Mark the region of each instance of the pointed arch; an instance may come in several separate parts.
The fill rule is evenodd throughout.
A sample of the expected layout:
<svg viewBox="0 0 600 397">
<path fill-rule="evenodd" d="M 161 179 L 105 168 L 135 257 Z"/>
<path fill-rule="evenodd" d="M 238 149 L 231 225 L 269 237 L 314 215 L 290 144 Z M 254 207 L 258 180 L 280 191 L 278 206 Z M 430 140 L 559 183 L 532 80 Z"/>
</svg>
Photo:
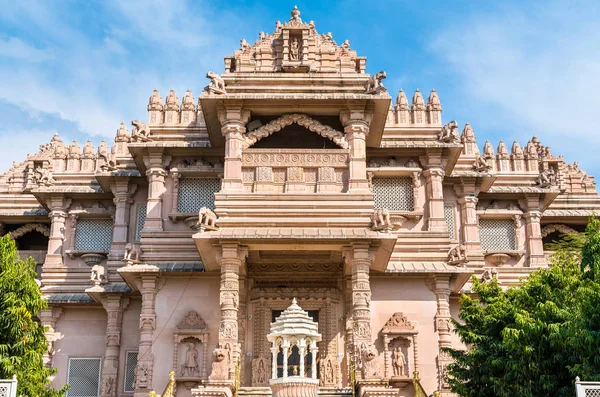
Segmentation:
<svg viewBox="0 0 600 397">
<path fill-rule="evenodd" d="M 243 135 L 243 148 L 246 149 L 253 145 L 259 140 L 269 136 L 285 127 L 295 123 L 328 139 L 329 139 L 342 148 L 347 149 L 349 146 L 344 133 L 336 130 L 329 126 L 323 124 L 305 114 L 293 113 L 295 114 L 286 114 L 254 130 Z"/>
<path fill-rule="evenodd" d="M 549 224 L 545 226 L 544 226 L 541 231 L 541 237 L 545 237 L 552 233 L 556 231 L 563 234 L 576 234 L 580 233 L 566 225 L 562 224 Z"/>
</svg>

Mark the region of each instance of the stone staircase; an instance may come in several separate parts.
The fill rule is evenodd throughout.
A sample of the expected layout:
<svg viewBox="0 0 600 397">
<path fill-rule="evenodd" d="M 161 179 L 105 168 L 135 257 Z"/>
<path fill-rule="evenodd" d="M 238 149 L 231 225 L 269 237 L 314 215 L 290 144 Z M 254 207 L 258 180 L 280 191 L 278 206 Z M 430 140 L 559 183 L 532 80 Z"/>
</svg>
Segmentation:
<svg viewBox="0 0 600 397">
<path fill-rule="evenodd" d="M 240 387 L 238 394 L 239 397 L 271 397 L 271 389 L 268 387 Z M 351 397 L 353 391 L 349 388 L 319 387 L 319 397 Z"/>
</svg>

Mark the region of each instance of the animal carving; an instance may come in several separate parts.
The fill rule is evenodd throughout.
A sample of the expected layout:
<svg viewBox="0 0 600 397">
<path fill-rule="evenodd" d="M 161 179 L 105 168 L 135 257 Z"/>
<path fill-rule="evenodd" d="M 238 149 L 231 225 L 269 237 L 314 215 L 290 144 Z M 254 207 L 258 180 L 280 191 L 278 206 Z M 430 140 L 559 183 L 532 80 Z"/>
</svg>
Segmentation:
<svg viewBox="0 0 600 397">
<path fill-rule="evenodd" d="M 382 91 L 387 91 L 382 82 L 382 80 L 387 77 L 385 71 L 380 71 L 374 75 L 370 78 L 366 85 L 366 89 L 365 94 L 374 94 L 378 93 Z"/>
<path fill-rule="evenodd" d="M 146 142 L 151 141 L 149 137 L 150 133 L 149 127 L 144 123 L 138 120 L 133 120 L 131 123 L 134 127 L 132 131 L 132 140 L 142 142 Z"/>
<path fill-rule="evenodd" d="M 487 162 L 487 160 L 491 157 L 485 154 L 483 154 L 478 157 L 473 166 L 473 170 L 474 169 L 479 172 L 485 172 L 490 171 L 491 167 Z"/>
<path fill-rule="evenodd" d="M 90 278 L 90 282 L 95 286 L 99 286 L 105 282 L 105 267 L 97 264 L 92 267 Z"/>
<path fill-rule="evenodd" d="M 217 228 L 216 224 L 217 220 L 217 216 L 211 209 L 206 207 L 202 207 L 199 212 L 199 217 L 197 227 L 201 230 L 216 230 Z"/>
<path fill-rule="evenodd" d="M 211 91 L 215 93 L 226 93 L 224 79 L 216 73 L 212 71 L 208 71 L 210 72 L 207 72 L 206 77 L 210 79 L 210 81 L 208 87 L 209 92 Z"/>
<path fill-rule="evenodd" d="M 44 184 L 47 186 L 52 185 L 55 181 L 53 177 L 51 169 L 39 167 L 38 165 L 35 169 L 35 178 L 38 184 Z"/>
<path fill-rule="evenodd" d="M 458 245 L 450 250 L 448 254 L 448 263 L 452 265 L 462 265 L 468 262 L 466 251 L 466 247 L 465 246 L 461 244 L 462 245 Z"/>
<path fill-rule="evenodd" d="M 228 379 L 229 373 L 227 358 L 227 350 L 223 348 L 218 347 L 213 351 L 213 355 L 214 361 L 212 364 L 212 369 L 211 373 L 209 377 L 210 380 L 224 380 Z"/>
<path fill-rule="evenodd" d="M 372 230 L 380 230 L 385 229 L 391 227 L 390 213 L 389 210 L 384 208 L 385 209 L 378 209 L 374 210 L 371 218 L 372 224 Z"/>
<path fill-rule="evenodd" d="M 141 250 L 138 244 L 127 243 L 125 247 L 125 251 L 126 251 L 123 261 L 125 262 L 132 263 L 138 263 L 141 254 Z"/>
<path fill-rule="evenodd" d="M 453 120 L 448 123 L 442 127 L 438 134 L 438 140 L 442 142 L 449 143 L 459 142 L 459 132 L 457 122 Z"/>
<path fill-rule="evenodd" d="M 364 348 L 361 355 L 362 367 L 361 371 L 362 379 L 373 379 L 380 378 L 379 367 L 378 353 L 374 346 L 370 346 Z"/>
<path fill-rule="evenodd" d="M 554 176 L 555 174 L 553 169 L 552 168 L 548 168 L 548 169 L 542 171 L 539 175 L 536 183 L 542 188 L 546 188 L 552 186 L 554 183 Z"/>
</svg>

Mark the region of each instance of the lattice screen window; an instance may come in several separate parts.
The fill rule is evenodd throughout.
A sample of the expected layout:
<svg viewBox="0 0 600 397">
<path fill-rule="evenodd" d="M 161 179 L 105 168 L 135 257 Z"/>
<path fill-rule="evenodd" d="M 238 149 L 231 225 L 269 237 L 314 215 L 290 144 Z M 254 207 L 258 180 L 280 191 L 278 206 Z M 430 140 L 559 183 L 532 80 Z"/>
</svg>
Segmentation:
<svg viewBox="0 0 600 397">
<path fill-rule="evenodd" d="M 413 211 L 414 207 L 414 198 L 412 182 L 411 178 L 397 177 L 374 177 L 372 181 L 374 197 L 375 208 L 378 209 L 386 208 L 392 211 Z"/>
<path fill-rule="evenodd" d="M 69 361 L 68 378 L 67 383 L 71 386 L 67 392 L 67 397 L 98 397 L 99 395 L 101 358 L 71 358 Z"/>
<path fill-rule="evenodd" d="M 221 188 L 221 181 L 217 178 L 182 178 L 179 183 L 178 204 L 178 212 L 198 212 L 203 206 L 214 210 L 214 193 L 219 192 Z"/>
<path fill-rule="evenodd" d="M 75 249 L 79 251 L 106 251 L 110 250 L 112 239 L 112 229 L 113 225 L 111 219 L 79 219 L 77 222 L 76 236 L 75 241 Z"/>
<path fill-rule="evenodd" d="M 456 239 L 456 226 L 455 215 L 454 206 L 453 206 L 447 205 L 449 206 L 444 206 L 444 217 L 445 217 L 449 233 L 451 239 L 454 240 Z"/>
<path fill-rule="evenodd" d="M 593 388 L 586 388 L 585 391 L 585 397 L 600 397 L 600 389 L 595 389 L 597 388 L 591 389 Z"/>
<path fill-rule="evenodd" d="M 134 393 L 134 385 L 133 385 L 135 378 L 135 369 L 137 365 L 138 352 L 133 352 L 131 351 L 126 353 L 125 373 L 124 382 L 124 392 L 129 393 L 127 392 Z"/>
<path fill-rule="evenodd" d="M 514 221 L 511 219 L 481 219 L 479 223 L 481 246 L 482 250 L 500 251 L 505 250 L 516 250 L 516 238 Z"/>
<path fill-rule="evenodd" d="M 141 204 L 143 205 L 138 205 L 137 209 L 136 220 L 136 233 L 135 240 L 138 241 L 140 240 L 141 231 L 143 230 L 146 218 L 147 212 L 147 205 L 145 204 Z"/>
</svg>

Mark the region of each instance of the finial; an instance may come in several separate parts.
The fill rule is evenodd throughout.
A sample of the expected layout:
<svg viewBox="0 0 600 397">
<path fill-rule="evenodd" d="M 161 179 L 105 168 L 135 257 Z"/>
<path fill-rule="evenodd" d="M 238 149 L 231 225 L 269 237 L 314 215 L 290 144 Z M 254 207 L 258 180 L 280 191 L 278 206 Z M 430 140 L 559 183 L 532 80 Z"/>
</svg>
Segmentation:
<svg viewBox="0 0 600 397">
<path fill-rule="evenodd" d="M 297 6 L 296 4 L 291 12 L 291 16 L 293 17 L 290 19 L 296 21 L 301 22 L 300 15 L 301 14 Z"/>
</svg>

